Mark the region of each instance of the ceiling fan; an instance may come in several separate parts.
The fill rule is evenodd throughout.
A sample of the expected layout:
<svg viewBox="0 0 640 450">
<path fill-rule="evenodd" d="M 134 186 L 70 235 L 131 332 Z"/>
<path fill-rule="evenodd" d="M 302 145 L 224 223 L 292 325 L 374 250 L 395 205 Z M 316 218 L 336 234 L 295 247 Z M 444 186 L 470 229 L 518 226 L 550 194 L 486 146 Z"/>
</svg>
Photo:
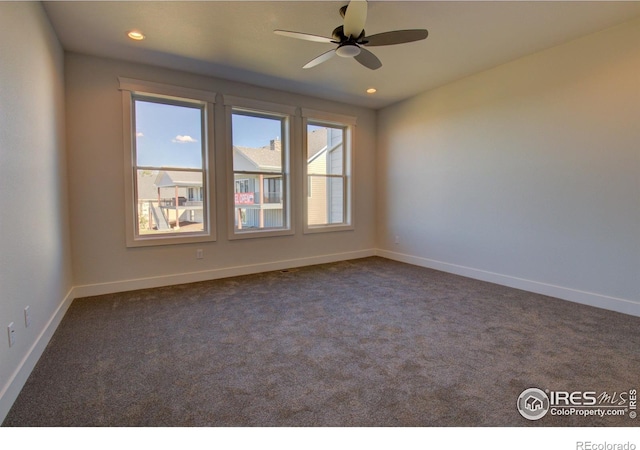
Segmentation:
<svg viewBox="0 0 640 450">
<path fill-rule="evenodd" d="M 371 52 L 364 47 L 393 45 L 412 42 L 427 39 L 428 31 L 424 29 L 397 30 L 366 36 L 364 28 L 367 16 L 367 0 L 351 0 L 348 5 L 341 7 L 339 11 L 344 20 L 344 24 L 334 29 L 331 38 L 311 34 L 282 30 L 274 30 L 275 34 L 315 42 L 337 44 L 337 48 L 328 51 L 318 56 L 302 67 L 306 69 L 314 67 L 336 55 L 343 57 L 352 57 L 362 65 L 372 70 L 376 70 L 382 66 L 381 61 Z"/>
</svg>

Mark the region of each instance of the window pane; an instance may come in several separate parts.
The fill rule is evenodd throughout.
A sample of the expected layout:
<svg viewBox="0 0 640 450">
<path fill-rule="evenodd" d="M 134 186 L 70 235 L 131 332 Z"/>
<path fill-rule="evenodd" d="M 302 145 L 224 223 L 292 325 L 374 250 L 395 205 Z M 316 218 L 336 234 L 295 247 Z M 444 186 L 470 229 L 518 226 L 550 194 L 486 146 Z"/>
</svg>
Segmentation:
<svg viewBox="0 0 640 450">
<path fill-rule="evenodd" d="M 307 220 L 309 225 L 339 224 L 344 222 L 344 188 L 345 178 L 340 176 L 308 175 L 310 194 L 307 198 Z"/>
<path fill-rule="evenodd" d="M 331 177 L 327 179 L 328 184 L 327 189 L 328 216 L 327 223 L 331 224 L 344 223 L 344 206 L 343 202 L 344 196 L 344 179 L 341 177 Z"/>
<path fill-rule="evenodd" d="M 235 190 L 234 194 L 235 228 L 239 230 L 271 228 L 279 228 L 284 226 L 283 193 L 283 177 L 266 174 L 235 174 Z"/>
<path fill-rule="evenodd" d="M 345 132 L 343 128 L 317 125 L 307 125 L 307 172 L 308 176 L 307 185 L 308 190 L 307 201 L 307 225 L 312 226 L 339 224 L 345 223 L 345 185 L 346 181 L 345 170 L 345 151 L 344 140 Z"/>
<path fill-rule="evenodd" d="M 197 106 L 182 106 L 158 103 L 136 99 L 135 103 L 136 161 L 138 166 L 153 167 L 193 168 L 202 169 L 202 109 Z"/>
<path fill-rule="evenodd" d="M 234 171 L 241 171 L 282 172 L 282 145 L 280 136 L 282 132 L 282 121 L 278 119 L 244 115 L 240 114 L 232 114 L 232 132 L 234 151 Z M 237 158 L 235 152 L 239 153 Z"/>
<path fill-rule="evenodd" d="M 203 208 L 203 171 L 185 171 L 137 170 L 136 190 L 137 206 L 136 210 L 139 235 L 148 235 L 180 232 L 185 233 L 201 232 L 205 231 Z"/>
<path fill-rule="evenodd" d="M 343 144 L 343 130 L 339 128 L 309 125 L 307 129 L 307 162 L 309 174 L 330 174 L 343 175 L 343 163 L 344 157 L 343 153 L 344 149 Z"/>
<path fill-rule="evenodd" d="M 283 168 L 284 152 L 286 152 L 280 137 L 283 132 L 285 119 L 252 115 L 242 112 L 232 114 L 233 161 L 234 179 L 234 226 L 236 231 L 241 231 L 284 228 L 288 227 L 285 208 L 285 173 Z"/>
</svg>

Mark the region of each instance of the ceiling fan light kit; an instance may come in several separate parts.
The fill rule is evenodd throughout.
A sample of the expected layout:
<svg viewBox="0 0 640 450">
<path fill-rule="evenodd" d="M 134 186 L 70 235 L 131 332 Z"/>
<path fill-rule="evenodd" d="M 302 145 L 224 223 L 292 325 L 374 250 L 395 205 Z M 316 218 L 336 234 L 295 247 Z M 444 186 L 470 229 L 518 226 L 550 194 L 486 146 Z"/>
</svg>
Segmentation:
<svg viewBox="0 0 640 450">
<path fill-rule="evenodd" d="M 337 55 L 343 57 L 354 57 L 360 54 L 361 50 L 358 45 L 354 44 L 347 43 L 340 46 L 335 50 Z"/>
<path fill-rule="evenodd" d="M 394 45 L 422 40 L 427 38 L 429 32 L 425 29 L 397 30 L 377 34 L 367 37 L 364 28 L 367 16 L 367 0 L 351 0 L 349 4 L 340 8 L 340 14 L 344 19 L 344 23 L 333 30 L 331 38 L 293 31 L 281 30 L 273 31 L 279 35 L 315 42 L 338 44 L 337 48 L 321 54 L 302 67 L 310 68 L 328 60 L 336 55 L 346 58 L 352 57 L 362 65 L 372 70 L 376 70 L 382 66 L 381 61 L 371 52 L 363 47 Z"/>
</svg>

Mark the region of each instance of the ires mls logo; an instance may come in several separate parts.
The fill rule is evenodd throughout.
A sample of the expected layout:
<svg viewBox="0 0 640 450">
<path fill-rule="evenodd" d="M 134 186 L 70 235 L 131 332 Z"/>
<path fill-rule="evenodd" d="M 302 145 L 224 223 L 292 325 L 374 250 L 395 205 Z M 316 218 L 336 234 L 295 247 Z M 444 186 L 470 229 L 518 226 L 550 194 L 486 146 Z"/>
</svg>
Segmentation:
<svg viewBox="0 0 640 450">
<path fill-rule="evenodd" d="M 600 417 L 611 416 L 627 416 L 631 419 L 635 419 L 637 415 L 637 389 L 630 389 L 626 391 L 610 393 L 606 391 L 599 393 L 595 391 L 543 391 L 537 388 L 530 388 L 523 391 L 518 398 L 517 409 L 522 416 L 529 420 L 539 420 L 548 413 L 557 416 L 596 416 Z"/>
<path fill-rule="evenodd" d="M 518 410 L 523 417 L 529 420 L 537 420 L 545 416 L 549 410 L 550 404 L 549 398 L 545 392 L 537 388 L 529 388 L 522 392 L 518 398 L 517 405 Z"/>
</svg>

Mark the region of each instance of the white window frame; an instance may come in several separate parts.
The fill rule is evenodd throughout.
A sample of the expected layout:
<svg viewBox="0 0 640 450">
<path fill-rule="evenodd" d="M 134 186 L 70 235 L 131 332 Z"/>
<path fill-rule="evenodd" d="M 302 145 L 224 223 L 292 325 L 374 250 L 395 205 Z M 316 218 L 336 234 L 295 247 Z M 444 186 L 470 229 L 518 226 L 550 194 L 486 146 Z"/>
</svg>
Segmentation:
<svg viewBox="0 0 640 450">
<path fill-rule="evenodd" d="M 303 108 L 302 113 L 302 137 L 303 159 L 302 163 L 303 189 L 303 220 L 304 234 L 355 230 L 354 215 L 355 206 L 354 195 L 354 169 L 355 129 L 357 122 L 357 117 Z M 308 134 L 308 125 L 314 125 L 340 128 L 344 129 L 343 143 L 344 147 L 343 174 L 344 179 L 343 206 L 344 222 L 337 224 L 309 225 L 308 220 L 308 204 L 311 197 L 307 160 Z"/>
<path fill-rule="evenodd" d="M 216 213 L 214 189 L 215 184 L 213 151 L 214 107 L 217 94 L 213 92 L 127 78 L 119 76 L 119 88 L 122 92 L 124 161 L 125 215 L 126 247 L 139 247 L 216 241 Z M 203 175 L 203 216 L 206 223 L 203 232 L 179 232 L 162 234 L 142 235 L 138 233 L 136 186 L 137 175 L 136 144 L 136 135 L 133 112 L 135 99 L 145 97 L 168 104 L 186 104 L 201 105 L 203 109 L 202 129 L 203 133 L 202 169 Z"/>
<path fill-rule="evenodd" d="M 291 193 L 293 180 L 291 168 L 295 167 L 294 154 L 292 147 L 297 107 L 233 96 L 224 95 L 223 99 L 225 107 L 226 126 L 227 168 L 227 219 L 228 239 L 232 240 L 269 237 L 295 235 L 295 208 Z M 239 111 L 250 115 L 254 114 L 258 117 L 265 117 L 283 120 L 283 127 L 281 139 L 282 150 L 283 216 L 283 227 L 258 229 L 248 229 L 236 230 L 235 225 L 235 183 L 233 155 L 232 118 L 234 111 Z M 260 187 L 262 193 L 263 186 Z"/>
</svg>

